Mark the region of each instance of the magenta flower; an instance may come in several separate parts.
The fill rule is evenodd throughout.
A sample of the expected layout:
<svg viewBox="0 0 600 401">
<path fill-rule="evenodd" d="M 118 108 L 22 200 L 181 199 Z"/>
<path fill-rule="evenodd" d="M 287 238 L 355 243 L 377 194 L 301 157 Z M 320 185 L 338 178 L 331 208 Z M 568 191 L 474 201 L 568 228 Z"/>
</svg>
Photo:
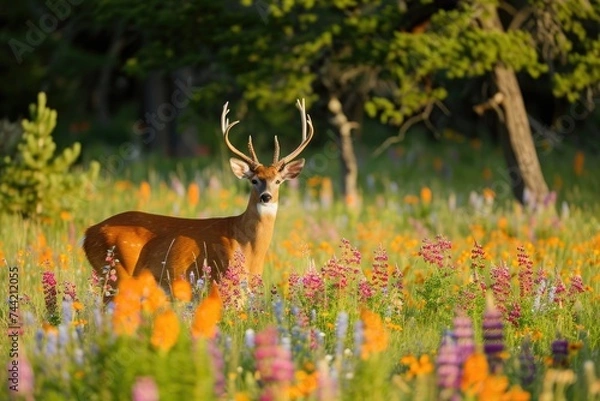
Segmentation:
<svg viewBox="0 0 600 401">
<path fill-rule="evenodd" d="M 585 289 L 582 278 L 580 275 L 576 274 L 571 277 L 571 280 L 568 292 L 569 297 L 572 299 L 577 295 L 581 293 L 585 292 Z"/>
<path fill-rule="evenodd" d="M 511 291 L 510 276 L 509 268 L 506 264 L 502 263 L 500 265 L 492 268 L 490 273 L 493 281 L 491 287 L 494 297 L 496 303 L 496 307 L 504 314 L 507 312 L 507 308 L 506 304 L 508 300 Z"/>
<path fill-rule="evenodd" d="M 325 284 L 322 276 L 317 272 L 315 268 L 311 266 L 304 276 L 300 279 L 304 288 L 304 296 L 309 299 L 315 301 L 320 299 L 324 296 Z"/>
<path fill-rule="evenodd" d="M 55 315 L 56 317 L 57 309 L 57 291 L 56 287 L 57 283 L 54 273 L 49 271 L 44 271 L 42 277 L 42 283 L 45 303 L 47 312 L 50 319 L 52 320 Z"/>
<path fill-rule="evenodd" d="M 260 374 L 261 381 L 267 384 L 272 383 L 290 382 L 293 378 L 294 374 L 294 367 L 290 350 L 279 344 L 278 333 L 276 327 L 271 326 L 256 334 L 255 339 L 255 354 L 257 369 Z"/>
<path fill-rule="evenodd" d="M 448 252 L 452 246 L 451 242 L 440 235 L 437 235 L 434 242 L 426 238 L 424 239 L 419 252 L 419 255 L 428 263 L 436 265 L 441 269 L 445 267 L 452 267 L 449 262 L 449 257 Z"/>
<path fill-rule="evenodd" d="M 517 249 L 519 254 L 517 254 L 519 270 L 518 275 L 519 282 L 520 296 L 522 298 L 529 296 L 533 293 L 534 275 L 533 268 L 533 264 L 526 252 L 523 246 L 519 246 Z"/>
<path fill-rule="evenodd" d="M 375 250 L 374 261 L 372 265 L 372 281 L 374 290 L 379 294 L 383 295 L 387 293 L 390 276 L 389 272 L 388 257 L 387 253 L 384 248 L 380 245 L 376 251 Z"/>
</svg>

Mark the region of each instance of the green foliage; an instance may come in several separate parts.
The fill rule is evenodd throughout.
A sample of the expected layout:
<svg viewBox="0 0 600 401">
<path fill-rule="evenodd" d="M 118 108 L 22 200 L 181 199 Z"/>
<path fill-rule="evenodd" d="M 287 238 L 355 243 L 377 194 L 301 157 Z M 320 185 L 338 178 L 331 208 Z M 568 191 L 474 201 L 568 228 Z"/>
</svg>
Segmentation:
<svg viewBox="0 0 600 401">
<path fill-rule="evenodd" d="M 43 92 L 38 95 L 38 105 L 30 104 L 31 120 L 24 119 L 22 122 L 23 132 L 14 155 L 8 153 L 0 155 L 0 206 L 4 212 L 19 214 L 25 217 L 53 217 L 56 213 L 73 211 L 79 202 L 85 200 L 92 183 L 98 176 L 99 164 L 94 161 L 90 166 L 90 170 L 83 172 L 69 172 L 72 166 L 80 155 L 81 148 L 78 142 L 55 157 L 56 146 L 52 137 L 52 132 L 56 126 L 57 112 L 46 107 L 46 96 Z"/>
</svg>

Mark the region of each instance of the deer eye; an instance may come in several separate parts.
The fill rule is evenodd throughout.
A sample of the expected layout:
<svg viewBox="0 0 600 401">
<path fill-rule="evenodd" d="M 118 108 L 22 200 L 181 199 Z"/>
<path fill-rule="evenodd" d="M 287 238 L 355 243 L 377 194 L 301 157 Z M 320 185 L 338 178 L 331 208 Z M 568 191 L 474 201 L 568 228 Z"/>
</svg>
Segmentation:
<svg viewBox="0 0 600 401">
<path fill-rule="evenodd" d="M 251 183 L 255 185 L 258 184 L 258 180 L 254 178 L 254 179 L 251 180 Z"/>
</svg>

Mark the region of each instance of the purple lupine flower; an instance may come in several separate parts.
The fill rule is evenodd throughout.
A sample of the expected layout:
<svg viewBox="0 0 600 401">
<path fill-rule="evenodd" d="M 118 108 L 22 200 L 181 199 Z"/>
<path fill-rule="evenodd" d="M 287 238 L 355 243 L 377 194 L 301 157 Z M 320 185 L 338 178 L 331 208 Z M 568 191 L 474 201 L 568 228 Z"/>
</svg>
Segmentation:
<svg viewBox="0 0 600 401">
<path fill-rule="evenodd" d="M 57 283 L 54 273 L 50 271 L 44 271 L 42 277 L 42 282 L 44 297 L 46 308 L 47 313 L 50 319 L 56 315 L 57 311 L 57 291 L 56 287 Z"/>
<path fill-rule="evenodd" d="M 145 377 L 138 377 L 135 382 L 132 388 L 132 401 L 159 401 L 159 394 L 158 387 L 155 382 L 153 378 L 144 376 Z"/>
<path fill-rule="evenodd" d="M 534 276 L 533 267 L 533 263 L 526 252 L 524 247 L 520 245 L 517 249 L 518 252 L 517 255 L 519 270 L 518 274 L 519 286 L 519 293 L 521 298 L 529 296 L 533 293 Z"/>
<path fill-rule="evenodd" d="M 446 331 L 442 338 L 436 363 L 437 365 L 437 370 L 438 384 L 440 388 L 442 397 L 443 395 L 445 399 L 452 399 L 457 393 L 460 387 L 461 375 L 461 364 L 463 363 L 459 346 L 457 344 L 452 332 Z"/>
<path fill-rule="evenodd" d="M 218 345 L 217 340 L 217 336 L 215 338 L 208 340 L 207 344 L 208 352 L 210 359 L 212 363 L 212 368 L 214 379 L 214 391 L 216 396 L 220 398 L 224 396 L 226 392 L 226 383 L 224 371 L 224 360 L 223 355 Z"/>
<path fill-rule="evenodd" d="M 470 355 L 474 353 L 475 349 L 474 332 L 471 319 L 464 313 L 459 312 L 453 321 L 454 328 L 453 332 L 454 340 L 455 340 L 459 358 L 459 363 L 462 364 L 467 360 Z"/>
<path fill-rule="evenodd" d="M 354 349 L 356 354 L 359 354 L 364 342 L 364 325 L 363 320 L 359 319 L 355 322 L 354 327 Z"/>
<path fill-rule="evenodd" d="M 348 328 L 348 321 L 349 317 L 347 312 L 341 310 L 338 314 L 336 321 L 336 355 L 338 358 L 341 357 L 344 346 L 345 339 Z"/>
<path fill-rule="evenodd" d="M 73 302 L 70 297 L 64 297 L 62 301 L 62 322 L 65 323 L 69 323 L 72 321 L 73 317 Z"/>
<path fill-rule="evenodd" d="M 488 297 L 483 319 L 483 334 L 484 352 L 487 357 L 491 373 L 498 373 L 502 368 L 503 363 L 501 354 L 505 347 L 504 344 L 502 314 L 499 309 L 495 306 L 491 297 Z"/>
<path fill-rule="evenodd" d="M 520 377 L 521 383 L 523 387 L 528 387 L 535 381 L 537 368 L 536 367 L 531 347 L 531 342 L 527 337 L 522 341 L 521 351 L 519 355 Z"/>
<path fill-rule="evenodd" d="M 496 308 L 500 310 L 504 315 L 507 311 L 507 304 L 506 306 L 511 289 L 509 268 L 506 264 L 502 263 L 500 265 L 492 268 L 490 273 L 493 281 L 491 287 L 494 298 L 496 304 Z"/>
<path fill-rule="evenodd" d="M 245 344 L 248 349 L 253 349 L 255 346 L 255 331 L 250 328 L 245 331 L 244 338 L 244 340 Z"/>
<path fill-rule="evenodd" d="M 552 356 L 552 362 L 554 367 L 561 368 L 566 368 L 568 365 L 568 358 L 569 344 L 567 340 L 563 338 L 558 338 L 551 343 Z"/>
</svg>

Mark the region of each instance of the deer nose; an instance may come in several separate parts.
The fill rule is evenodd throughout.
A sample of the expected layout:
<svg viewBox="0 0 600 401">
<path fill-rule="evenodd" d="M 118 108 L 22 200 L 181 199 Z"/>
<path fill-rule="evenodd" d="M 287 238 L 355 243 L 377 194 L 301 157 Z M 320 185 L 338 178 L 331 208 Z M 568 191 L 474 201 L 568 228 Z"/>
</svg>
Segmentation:
<svg viewBox="0 0 600 401">
<path fill-rule="evenodd" d="M 272 199 L 272 195 L 268 193 L 263 193 L 260 197 L 261 202 L 264 203 L 268 203 Z"/>
</svg>

